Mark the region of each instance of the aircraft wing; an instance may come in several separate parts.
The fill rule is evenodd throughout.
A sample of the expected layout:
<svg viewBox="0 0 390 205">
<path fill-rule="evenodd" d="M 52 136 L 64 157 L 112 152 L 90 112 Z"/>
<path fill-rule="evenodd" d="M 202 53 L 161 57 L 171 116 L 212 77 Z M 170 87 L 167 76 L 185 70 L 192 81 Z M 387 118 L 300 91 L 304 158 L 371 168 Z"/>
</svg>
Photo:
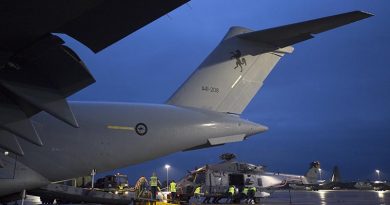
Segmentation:
<svg viewBox="0 0 390 205">
<path fill-rule="evenodd" d="M 248 40 L 267 43 L 276 47 L 282 48 L 288 46 L 307 40 L 313 38 L 313 34 L 317 34 L 326 31 L 345 25 L 351 23 L 373 16 L 373 14 L 368 13 L 360 11 L 355 11 L 341 14 L 307 21 L 264 30 L 243 34 L 238 37 Z"/>
<path fill-rule="evenodd" d="M 64 45 L 64 41 L 53 33 L 64 33 L 78 40 L 93 51 L 98 52 L 144 26 L 189 1 L 187 0 L 144 0 L 140 1 L 118 0 L 41 0 L 33 1 L 11 0 L 2 0 L 0 4 L 0 55 L 0 147 L 16 154 L 24 155 L 18 142 L 16 136 L 37 145 L 43 144 L 29 118 L 39 112 L 44 111 L 75 127 L 79 126 L 66 100 L 67 97 L 95 82 L 93 77 L 86 66 L 73 50 Z"/>
<path fill-rule="evenodd" d="M 0 34 L 0 43 L 3 52 L 5 47 L 8 50 L 15 50 L 24 46 L 28 46 L 33 42 L 49 33 L 64 33 L 76 39 L 88 47 L 95 52 L 97 52 L 103 49 L 169 12 L 189 1 L 190 0 L 131 0 L 81 0 L 37 0 L 33 1 L 13 0 L 4 0 L 0 2 L 0 24 L 2 31 Z"/>
</svg>

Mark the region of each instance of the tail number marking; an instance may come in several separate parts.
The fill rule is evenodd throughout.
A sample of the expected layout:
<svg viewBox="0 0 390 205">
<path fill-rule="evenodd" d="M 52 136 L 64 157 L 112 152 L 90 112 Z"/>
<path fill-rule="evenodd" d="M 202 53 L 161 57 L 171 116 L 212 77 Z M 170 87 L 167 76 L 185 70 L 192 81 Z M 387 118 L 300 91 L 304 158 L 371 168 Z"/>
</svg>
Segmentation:
<svg viewBox="0 0 390 205">
<path fill-rule="evenodd" d="M 201 89 L 202 91 L 214 93 L 219 93 L 219 88 L 214 87 L 210 86 L 202 86 Z"/>
</svg>

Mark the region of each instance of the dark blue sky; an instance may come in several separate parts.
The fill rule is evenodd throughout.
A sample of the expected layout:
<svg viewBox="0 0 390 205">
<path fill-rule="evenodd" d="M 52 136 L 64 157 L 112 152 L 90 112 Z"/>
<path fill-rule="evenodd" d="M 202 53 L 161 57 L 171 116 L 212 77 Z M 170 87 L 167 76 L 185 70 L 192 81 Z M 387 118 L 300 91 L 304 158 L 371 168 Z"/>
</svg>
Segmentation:
<svg viewBox="0 0 390 205">
<path fill-rule="evenodd" d="M 236 153 L 242 161 L 268 165 L 269 170 L 300 174 L 304 174 L 310 161 L 320 160 L 325 173 L 329 175 L 333 166 L 338 165 L 344 179 L 358 179 L 374 178 L 374 169 L 380 169 L 384 175 L 390 176 L 390 72 L 389 65 L 390 55 L 387 49 L 390 44 L 390 1 L 382 0 L 371 1 L 363 0 L 304 0 L 286 1 L 193 0 L 189 4 L 181 7 L 129 36 L 99 53 L 95 54 L 74 40 L 66 38 L 67 44 L 75 50 L 85 62 L 98 82 L 73 96 L 69 100 L 163 103 L 183 82 L 220 41 L 230 26 L 238 25 L 257 30 L 355 10 L 365 10 L 377 16 L 318 35 L 314 39 L 295 45 L 295 52 L 283 58 L 267 79 L 263 87 L 244 112 L 241 117 L 269 126 L 270 130 L 266 133 L 254 136 L 245 142 L 231 144 L 216 148 L 173 154 L 156 160 L 119 170 L 129 174 L 132 182 L 142 174 L 148 175 L 156 169 L 161 177 L 165 177 L 164 163 L 171 163 L 170 175 L 177 179 L 184 175 L 185 171 L 206 163 L 218 162 L 218 157 L 221 153 L 230 152 Z"/>
</svg>

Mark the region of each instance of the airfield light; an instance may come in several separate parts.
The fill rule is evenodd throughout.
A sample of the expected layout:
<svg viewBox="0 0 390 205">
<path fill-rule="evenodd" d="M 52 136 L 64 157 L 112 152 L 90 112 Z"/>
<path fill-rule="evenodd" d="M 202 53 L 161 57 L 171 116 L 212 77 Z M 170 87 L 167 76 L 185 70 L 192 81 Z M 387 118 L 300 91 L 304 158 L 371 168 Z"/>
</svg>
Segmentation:
<svg viewBox="0 0 390 205">
<path fill-rule="evenodd" d="M 169 181 L 168 174 L 170 166 L 171 165 L 167 164 L 165 166 L 167 177 L 166 184 L 167 182 L 166 186 L 167 184 L 167 192 L 168 190 L 168 183 L 169 185 L 168 179 Z"/>
<path fill-rule="evenodd" d="M 8 156 L 9 154 L 8 150 L 7 152 L 6 150 L 4 153 L 5 156 Z"/>
<path fill-rule="evenodd" d="M 378 195 L 379 198 L 382 199 L 384 198 L 384 195 L 385 191 L 377 191 Z"/>
<path fill-rule="evenodd" d="M 380 170 L 375 170 L 378 176 L 378 181 L 380 181 Z"/>
</svg>

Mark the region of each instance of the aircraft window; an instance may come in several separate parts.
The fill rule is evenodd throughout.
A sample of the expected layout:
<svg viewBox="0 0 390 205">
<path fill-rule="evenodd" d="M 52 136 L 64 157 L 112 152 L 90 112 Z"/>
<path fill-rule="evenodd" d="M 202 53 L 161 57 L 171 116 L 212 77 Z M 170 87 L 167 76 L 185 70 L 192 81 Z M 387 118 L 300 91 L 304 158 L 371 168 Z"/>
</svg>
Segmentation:
<svg viewBox="0 0 390 205">
<path fill-rule="evenodd" d="M 117 177 L 117 183 L 120 185 L 127 184 L 128 182 L 126 177 Z"/>
<path fill-rule="evenodd" d="M 245 164 L 239 164 L 238 170 L 243 170 L 241 171 L 245 170 L 246 166 Z"/>
<path fill-rule="evenodd" d="M 213 176 L 216 177 L 221 177 L 221 173 L 219 172 L 213 172 Z"/>
<path fill-rule="evenodd" d="M 258 178 L 258 184 L 261 188 L 263 186 L 262 183 L 262 178 Z"/>
<path fill-rule="evenodd" d="M 256 168 L 256 166 L 249 164 L 246 165 L 246 170 L 251 171 L 255 170 Z"/>
<path fill-rule="evenodd" d="M 108 178 L 107 176 L 107 181 L 112 182 L 110 181 L 114 181 L 113 177 L 114 178 L 113 176 L 109 176 Z"/>
<path fill-rule="evenodd" d="M 193 182 L 195 178 L 195 174 L 191 174 L 189 175 L 188 175 L 186 180 L 190 182 Z"/>
<path fill-rule="evenodd" d="M 239 164 L 239 165 L 238 169 L 244 171 L 251 171 L 256 169 L 256 166 L 249 164 Z"/>
<path fill-rule="evenodd" d="M 252 180 L 249 178 L 248 177 L 245 181 L 245 185 L 250 185 L 254 183 L 253 180 Z"/>
<path fill-rule="evenodd" d="M 202 173 L 197 173 L 195 180 L 195 183 L 198 184 L 205 184 L 206 180 L 206 175 L 203 171 Z"/>
</svg>

